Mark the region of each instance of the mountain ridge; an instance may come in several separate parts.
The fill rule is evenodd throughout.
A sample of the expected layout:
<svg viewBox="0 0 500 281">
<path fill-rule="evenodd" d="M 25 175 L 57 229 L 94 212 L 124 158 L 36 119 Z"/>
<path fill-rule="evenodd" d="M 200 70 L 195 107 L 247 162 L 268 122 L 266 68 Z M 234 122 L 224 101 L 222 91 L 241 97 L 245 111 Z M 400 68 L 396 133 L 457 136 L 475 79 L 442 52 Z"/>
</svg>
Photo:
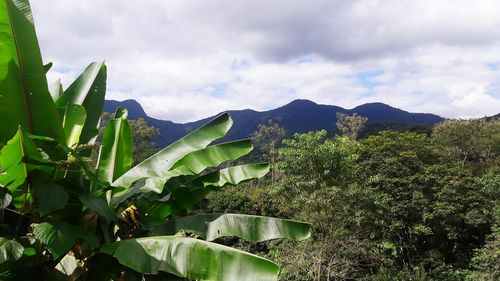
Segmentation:
<svg viewBox="0 0 500 281">
<path fill-rule="evenodd" d="M 168 145 L 217 116 L 225 112 L 229 113 L 234 121 L 233 129 L 221 140 L 225 141 L 246 138 L 257 129 L 258 125 L 272 120 L 285 128 L 288 133 L 299 133 L 324 129 L 330 130 L 336 127 L 336 113 L 352 114 L 356 113 L 368 118 L 369 122 L 382 122 L 412 124 L 434 124 L 443 121 L 444 118 L 434 114 L 426 113 L 411 113 L 379 102 L 363 104 L 351 109 L 347 109 L 333 105 L 318 104 L 310 100 L 298 99 L 278 108 L 266 111 L 256 111 L 251 109 L 237 110 L 228 110 L 212 116 L 195 121 L 184 123 L 176 123 L 171 121 L 158 119 L 148 116 L 142 107 L 137 101 L 131 99 L 123 101 L 106 100 L 104 111 L 109 112 L 114 112 L 117 106 L 127 108 L 129 112 L 129 119 L 143 118 L 152 126 L 157 127 L 160 131 L 160 136 L 154 141 L 161 146 Z"/>
</svg>

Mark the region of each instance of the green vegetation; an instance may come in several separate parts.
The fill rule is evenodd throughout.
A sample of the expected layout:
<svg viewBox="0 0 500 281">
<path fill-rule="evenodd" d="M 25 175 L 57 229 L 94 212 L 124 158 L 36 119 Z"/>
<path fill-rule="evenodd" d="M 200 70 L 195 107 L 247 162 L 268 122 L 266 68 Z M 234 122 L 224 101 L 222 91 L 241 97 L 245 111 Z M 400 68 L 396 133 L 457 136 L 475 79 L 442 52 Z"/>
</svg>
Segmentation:
<svg viewBox="0 0 500 281">
<path fill-rule="evenodd" d="M 348 137 L 353 141 L 357 139 L 360 131 L 363 129 L 368 119 L 364 117 L 360 116 L 356 113 L 351 116 L 341 113 L 337 113 L 337 129 L 344 135 Z"/>
<path fill-rule="evenodd" d="M 230 115 L 223 114 L 169 146 L 156 152 L 150 140 L 159 132 L 141 120 L 127 121 L 128 110 L 119 107 L 114 114 L 102 115 L 106 86 L 106 64 L 94 61 L 65 91 L 59 81 L 50 94 L 45 74 L 52 64 L 43 65 L 28 0 L 0 1 L 0 280 L 187 280 L 357 280 L 500 280 L 500 120 L 447 120 L 431 128 L 424 127 L 402 127 L 376 132 L 364 129 L 366 118 L 340 115 L 337 127 L 342 135 L 330 135 L 325 131 L 296 134 L 285 140 L 286 132 L 276 124 L 261 125 L 252 136 L 260 155 L 252 155 L 272 164 L 242 164 L 242 158 L 253 150 L 249 139 L 210 145 L 225 136 L 232 125 Z"/>
<path fill-rule="evenodd" d="M 213 145 L 209 144 L 225 136 L 233 122 L 228 114 L 223 114 L 169 146 L 140 161 L 142 154 L 133 154 L 134 146 L 138 151 L 149 149 L 148 141 L 157 132 L 140 120 L 129 124 L 127 109 L 119 108 L 108 119 L 97 143 L 106 87 L 106 64 L 94 61 L 65 91 L 59 82 L 50 95 L 45 74 L 52 64 L 43 66 L 28 0 L 0 1 L 0 145 L 0 280 L 175 280 L 180 277 L 195 280 L 277 280 L 279 266 L 267 259 L 216 243 L 228 236 L 235 236 L 250 241 L 267 241 L 281 238 L 303 240 L 311 236 L 311 224 L 290 220 L 250 215 L 193 212 L 209 192 L 262 177 L 269 172 L 269 164 L 248 164 L 219 168 L 222 163 L 233 161 L 249 153 L 253 147 L 249 139 Z M 92 148 L 98 146 L 97 161 L 90 161 Z"/>
<path fill-rule="evenodd" d="M 128 120 L 129 125 L 131 130 L 133 146 L 132 153 L 133 162 L 137 163 L 141 162 L 152 155 L 158 151 L 154 142 L 153 138 L 157 137 L 160 133 L 159 129 L 151 126 L 142 118 L 134 120 Z M 104 112 L 101 117 L 100 131 L 97 139 L 101 139 L 105 128 L 108 121 L 114 119 L 114 114 Z M 95 146 L 93 159 L 97 159 L 98 150 L 98 146 Z"/>
<path fill-rule="evenodd" d="M 498 280 L 500 276 L 499 234 L 500 214 L 499 140 L 500 120 L 448 120 L 435 126 L 432 136 L 413 132 L 383 131 L 354 142 L 351 133 L 346 132 L 347 136 L 330 136 L 324 131 L 297 134 L 283 141 L 278 150 L 279 158 L 275 167 L 277 182 L 274 187 L 265 179 L 253 184 L 225 191 L 210 197 L 205 210 L 237 212 L 244 211 L 254 214 L 288 217 L 312 222 L 314 226 L 313 238 L 292 246 L 288 241 L 252 244 L 240 242 L 232 244 L 275 259 L 282 267 L 281 280 Z"/>
</svg>

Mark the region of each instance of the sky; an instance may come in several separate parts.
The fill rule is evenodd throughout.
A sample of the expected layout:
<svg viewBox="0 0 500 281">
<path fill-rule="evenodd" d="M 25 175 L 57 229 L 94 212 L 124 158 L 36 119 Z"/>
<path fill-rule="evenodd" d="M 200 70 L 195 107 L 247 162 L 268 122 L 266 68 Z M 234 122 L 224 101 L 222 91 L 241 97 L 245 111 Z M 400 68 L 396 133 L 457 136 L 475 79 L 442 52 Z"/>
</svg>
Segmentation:
<svg viewBox="0 0 500 281">
<path fill-rule="evenodd" d="M 308 99 L 321 104 L 330 104 L 350 108 L 369 102 L 381 102 L 412 112 L 428 112 L 451 118 L 464 118 L 490 116 L 500 112 L 500 0 L 311 0 L 240 0 L 236 1 L 204 0 L 31 0 L 32 7 L 43 59 L 55 63 L 48 75 L 49 82 L 61 79 L 66 88 L 91 61 L 105 60 L 108 67 L 107 98 L 117 100 L 134 99 L 140 102 L 149 116 L 177 122 L 195 121 L 230 109 L 270 110 L 296 99 Z"/>
</svg>

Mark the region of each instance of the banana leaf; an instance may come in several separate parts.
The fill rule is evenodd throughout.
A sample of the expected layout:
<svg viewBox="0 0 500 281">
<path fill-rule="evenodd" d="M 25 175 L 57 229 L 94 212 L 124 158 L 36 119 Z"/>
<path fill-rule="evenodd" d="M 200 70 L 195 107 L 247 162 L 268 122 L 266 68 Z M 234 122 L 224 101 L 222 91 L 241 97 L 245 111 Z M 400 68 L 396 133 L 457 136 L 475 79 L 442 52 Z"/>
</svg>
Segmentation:
<svg viewBox="0 0 500 281">
<path fill-rule="evenodd" d="M 205 125 L 194 131 L 167 147 L 161 150 L 129 170 L 112 183 L 113 188 L 113 200 L 116 204 L 126 199 L 131 194 L 137 193 L 129 191 L 129 187 L 139 180 L 150 179 L 155 179 L 149 183 L 154 186 L 150 186 L 148 190 L 154 190 L 157 192 L 162 192 L 164 182 L 163 177 L 167 176 L 172 166 L 186 155 L 192 152 L 205 148 L 213 141 L 222 137 L 226 134 L 232 125 L 232 120 L 227 113 L 219 116 Z"/>
<path fill-rule="evenodd" d="M 284 219 L 251 215 L 235 214 L 201 214 L 177 218 L 161 222 L 152 222 L 147 226 L 151 236 L 174 235 L 180 232 L 190 232 L 194 234 L 199 238 L 209 241 L 212 241 L 218 238 L 228 236 L 234 236 L 242 238 L 249 241 L 263 241 L 275 239 L 286 239 L 301 240 L 309 238 L 311 234 L 311 225 L 307 223 Z"/>
<path fill-rule="evenodd" d="M 60 79 L 57 79 L 53 84 L 50 93 L 51 95 L 53 100 L 56 101 L 63 93 L 63 87 Z"/>
<path fill-rule="evenodd" d="M 226 161 L 233 161 L 247 154 L 252 151 L 253 147 L 250 140 L 246 139 L 247 140 L 240 140 L 214 145 L 189 153 L 173 165 L 169 174 L 170 177 L 180 175 L 195 175 L 200 173 L 210 167 L 215 167 Z"/>
<path fill-rule="evenodd" d="M 16 132 L 18 127 L 22 126 L 28 133 L 46 136 L 56 139 L 59 143 L 64 143 L 64 134 L 58 113 L 49 92 L 45 72 L 35 31 L 33 18 L 28 0 L 10 1 L 0 1 L 0 124 L 0 143 L 6 143 Z"/>
<path fill-rule="evenodd" d="M 82 105 L 70 104 L 65 108 L 63 119 L 63 127 L 65 132 L 66 138 L 66 146 L 73 148 L 77 146 L 87 117 L 85 109 Z"/>
<path fill-rule="evenodd" d="M 279 267 L 269 260 L 238 250 L 225 246 L 196 239 L 171 236 L 162 236 L 144 238 L 130 239 L 108 244 L 101 248 L 102 252 L 112 255 L 122 264 L 136 271 L 147 274 L 156 274 L 160 271 L 167 272 L 175 275 L 193 280 L 234 281 L 267 281 L 276 280 L 279 272 Z"/>
<path fill-rule="evenodd" d="M 212 191 L 217 190 L 227 185 L 235 185 L 247 181 L 260 178 L 264 176 L 269 172 L 270 164 L 247 164 L 223 169 L 199 177 L 185 176 L 177 177 L 172 179 L 166 183 L 166 190 L 164 193 L 168 191 L 168 200 L 157 205 L 148 212 L 148 215 L 154 218 L 164 218 L 173 214 L 181 210 L 189 210 L 204 199 L 206 195 Z"/>
<path fill-rule="evenodd" d="M 253 179 L 262 177 L 268 173 L 270 169 L 270 165 L 266 163 L 260 163 L 256 164 L 248 164 L 236 166 L 231 167 L 212 172 L 197 178 L 193 180 L 193 185 L 198 186 L 202 186 L 206 188 L 210 188 L 215 189 L 222 187 L 228 184 L 234 185 Z"/>
<path fill-rule="evenodd" d="M 109 121 L 104 130 L 99 154 L 97 175 L 102 180 L 110 183 L 130 169 L 132 162 L 132 138 L 131 129 L 127 119 L 128 113 L 126 109 L 118 108 L 115 114 L 115 118 Z"/>
<path fill-rule="evenodd" d="M 143 184 L 138 184 L 124 192 L 115 194 L 112 200 L 112 204 L 117 204 L 123 201 L 133 195 L 139 193 L 150 192 L 161 193 L 164 185 L 167 181 L 174 177 L 191 175 L 195 175 L 210 167 L 218 166 L 220 164 L 226 161 L 235 160 L 249 153 L 253 147 L 250 140 L 240 140 L 211 146 L 189 153 L 175 163 L 171 168 L 171 170 L 164 174 L 163 177 L 157 177 L 146 179 Z"/>
<path fill-rule="evenodd" d="M 67 253 L 75 244 L 80 239 L 86 241 L 91 248 L 96 248 L 99 246 L 99 242 L 95 236 L 84 229 L 80 226 L 75 226 L 62 222 L 56 222 L 52 223 L 44 222 L 34 226 L 33 233 L 36 239 L 37 239 L 46 245 L 50 253 L 53 255 L 54 259 L 57 259 Z"/>
<path fill-rule="evenodd" d="M 70 104 L 82 105 L 85 109 L 87 116 L 87 118 L 80 137 L 80 144 L 93 144 L 98 133 L 100 120 L 104 105 L 106 89 L 106 82 L 107 72 L 105 62 L 93 62 L 82 73 L 63 93 L 55 102 L 56 106 L 62 108 Z"/>
<path fill-rule="evenodd" d="M 52 162 L 41 152 L 30 138 L 20 126 L 18 130 L 12 139 L 8 141 L 6 145 L 2 149 L 0 155 L 0 165 L 4 170 L 4 172 L 0 174 L 0 184 L 12 191 L 25 183 L 28 177 L 28 173 L 35 170 L 42 171 L 47 174 L 51 174 L 54 168 Z"/>
</svg>

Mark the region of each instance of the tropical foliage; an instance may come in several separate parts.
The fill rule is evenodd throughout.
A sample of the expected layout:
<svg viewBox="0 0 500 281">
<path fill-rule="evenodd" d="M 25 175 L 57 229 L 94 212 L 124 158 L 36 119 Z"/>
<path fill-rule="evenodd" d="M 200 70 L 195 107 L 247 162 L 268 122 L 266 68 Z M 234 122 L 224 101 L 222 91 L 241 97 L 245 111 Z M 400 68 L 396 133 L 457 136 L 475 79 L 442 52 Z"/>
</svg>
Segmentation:
<svg viewBox="0 0 500 281">
<path fill-rule="evenodd" d="M 0 142 L 2 146 L 0 154 L 0 275 L 2 280 L 102 280 L 169 279 L 175 276 L 198 280 L 276 280 L 280 268 L 270 260 L 216 243 L 218 239 L 227 236 L 237 236 L 250 241 L 261 241 L 282 238 L 301 240 L 311 236 L 310 224 L 295 221 L 251 215 L 223 214 L 199 214 L 187 216 L 212 191 L 262 177 L 269 172 L 269 164 L 247 164 L 218 169 L 220 164 L 240 158 L 252 150 L 251 142 L 246 140 L 210 145 L 213 141 L 225 136 L 233 122 L 228 114 L 223 114 L 169 146 L 134 166 L 132 133 L 125 108 L 118 108 L 103 130 L 96 167 L 89 167 L 87 157 L 96 143 L 106 90 L 107 67 L 103 62 L 92 62 L 65 91 L 59 82 L 50 94 L 47 84 L 46 73 L 52 64 L 43 65 L 35 32 L 32 14 L 27 0 L 0 1 Z"/>
<path fill-rule="evenodd" d="M 292 245 L 287 240 L 268 243 L 247 243 L 239 241 L 233 244 L 276 260 L 282 269 L 281 280 L 496 280 L 500 279 L 499 230 L 500 183 L 499 170 L 500 120 L 448 120 L 435 126 L 433 136 L 412 132 L 383 131 L 354 142 L 347 131 L 345 136 L 330 136 L 324 131 L 297 134 L 283 141 L 280 147 L 276 175 L 278 179 L 274 187 L 270 182 L 253 183 L 212 195 L 205 209 L 211 211 L 247 212 L 257 215 L 283 216 L 312 222 L 315 229 L 312 239 Z"/>
</svg>

